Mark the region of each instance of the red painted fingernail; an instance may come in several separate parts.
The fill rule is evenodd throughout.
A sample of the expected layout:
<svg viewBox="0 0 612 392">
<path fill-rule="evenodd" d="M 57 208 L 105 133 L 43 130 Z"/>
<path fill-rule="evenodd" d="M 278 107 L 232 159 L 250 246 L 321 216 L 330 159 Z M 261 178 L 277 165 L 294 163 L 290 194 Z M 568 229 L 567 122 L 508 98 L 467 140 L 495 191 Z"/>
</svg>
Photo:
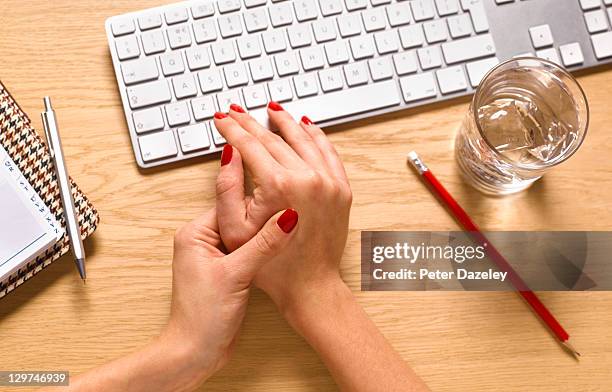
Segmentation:
<svg viewBox="0 0 612 392">
<path fill-rule="evenodd" d="M 277 225 L 286 233 L 290 233 L 296 225 L 298 221 L 298 215 L 296 211 L 292 209 L 286 209 L 283 213 L 277 220 Z"/>
<path fill-rule="evenodd" d="M 231 145 L 227 144 L 226 144 L 223 149 L 221 157 L 221 166 L 225 166 L 231 162 L 233 153 L 233 149 Z"/>
<path fill-rule="evenodd" d="M 227 114 L 220 112 L 216 112 L 214 115 L 215 118 L 218 119 L 223 119 L 227 117 Z"/>
<path fill-rule="evenodd" d="M 245 110 L 239 105 L 235 104 L 231 104 L 230 107 L 230 109 L 236 112 L 241 113 L 245 113 Z"/>
<path fill-rule="evenodd" d="M 306 116 L 302 116 L 301 121 L 303 123 L 306 125 L 313 125 L 314 123 Z"/>
<path fill-rule="evenodd" d="M 282 111 L 284 110 L 282 106 L 276 102 L 272 101 L 270 101 L 268 105 L 268 109 L 269 108 L 274 111 Z"/>
</svg>

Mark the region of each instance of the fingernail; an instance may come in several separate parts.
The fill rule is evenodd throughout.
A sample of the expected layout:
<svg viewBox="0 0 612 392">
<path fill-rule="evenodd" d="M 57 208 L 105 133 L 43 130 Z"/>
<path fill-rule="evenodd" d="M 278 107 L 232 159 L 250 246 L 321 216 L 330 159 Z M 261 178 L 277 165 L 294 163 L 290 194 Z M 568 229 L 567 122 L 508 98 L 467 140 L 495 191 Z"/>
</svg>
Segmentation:
<svg viewBox="0 0 612 392">
<path fill-rule="evenodd" d="M 235 104 L 231 104 L 230 107 L 230 109 L 236 112 L 241 113 L 245 113 L 245 110 L 239 105 Z"/>
<path fill-rule="evenodd" d="M 270 101 L 268 105 L 268 109 L 269 108 L 274 111 L 282 111 L 284 110 L 282 106 L 276 102 L 272 101 Z"/>
<path fill-rule="evenodd" d="M 286 209 L 283 213 L 277 220 L 277 225 L 286 233 L 290 233 L 296 225 L 298 221 L 298 215 L 296 211 L 292 209 Z"/>
<path fill-rule="evenodd" d="M 314 123 L 306 116 L 302 116 L 301 121 L 303 123 L 306 125 L 313 125 Z"/>
<path fill-rule="evenodd" d="M 223 119 L 227 117 L 227 114 L 220 112 L 216 112 L 214 115 L 215 118 L 218 119 Z"/>
<path fill-rule="evenodd" d="M 230 163 L 232 158 L 233 153 L 233 149 L 231 145 L 227 144 L 226 144 L 223 149 L 221 157 L 221 166 L 224 166 Z"/>
</svg>

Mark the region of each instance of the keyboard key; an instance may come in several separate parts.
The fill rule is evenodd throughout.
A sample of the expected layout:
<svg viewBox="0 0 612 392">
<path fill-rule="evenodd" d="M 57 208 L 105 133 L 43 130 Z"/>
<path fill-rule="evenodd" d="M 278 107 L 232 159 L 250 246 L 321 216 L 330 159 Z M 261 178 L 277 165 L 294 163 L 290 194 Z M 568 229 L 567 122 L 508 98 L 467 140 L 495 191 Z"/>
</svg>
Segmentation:
<svg viewBox="0 0 612 392">
<path fill-rule="evenodd" d="M 337 36 L 336 31 L 335 24 L 333 19 L 322 19 L 312 23 L 312 27 L 316 41 L 319 43 L 335 40 Z"/>
<path fill-rule="evenodd" d="M 437 97 L 437 89 L 433 74 L 429 72 L 400 78 L 400 84 L 402 92 L 403 98 L 407 103 L 428 98 Z"/>
<path fill-rule="evenodd" d="M 217 43 L 216 43 L 211 46 L 213 57 L 215 64 L 219 65 L 228 63 L 232 62 L 236 60 L 236 55 L 232 41 L 222 41 Z"/>
<path fill-rule="evenodd" d="M 243 88 L 243 94 L 245 102 L 247 109 L 252 109 L 264 106 L 266 105 L 268 101 L 265 90 L 264 86 L 260 84 L 247 87 Z"/>
<path fill-rule="evenodd" d="M 341 0 L 319 0 L 319 4 L 321 11 L 324 16 L 329 16 L 338 14 L 342 13 L 343 9 Z"/>
<path fill-rule="evenodd" d="M 293 22 L 293 13 L 290 2 L 285 2 L 273 5 L 268 9 L 271 22 L 274 27 L 279 27 L 289 25 Z"/>
<path fill-rule="evenodd" d="M 184 65 L 181 54 L 180 52 L 170 52 L 159 57 L 162 68 L 164 75 L 169 76 L 182 73 L 184 72 Z"/>
<path fill-rule="evenodd" d="M 214 7 L 212 2 L 208 1 L 204 1 L 197 4 L 191 6 L 191 12 L 194 18 L 197 19 L 214 15 L 215 11 Z"/>
<path fill-rule="evenodd" d="M 187 59 L 188 66 L 190 70 L 197 70 L 210 67 L 210 60 L 207 48 L 198 46 L 186 50 L 185 55 Z"/>
<path fill-rule="evenodd" d="M 374 56 L 374 43 L 371 35 L 365 35 L 357 37 L 351 39 L 350 42 L 351 51 L 354 59 L 357 60 Z"/>
<path fill-rule="evenodd" d="M 442 94 L 447 94 L 460 91 L 465 91 L 468 86 L 462 66 L 460 65 L 450 67 L 436 71 L 436 74 L 440 89 Z"/>
<path fill-rule="evenodd" d="M 217 32 L 214 20 L 212 19 L 204 19 L 204 20 L 193 23 L 193 29 L 196 42 L 200 44 L 203 43 L 215 41 L 217 38 Z"/>
<path fill-rule="evenodd" d="M 297 74 L 300 70 L 298 60 L 294 52 L 289 52 L 280 54 L 274 57 L 274 59 L 279 76 L 285 76 L 293 74 Z"/>
<path fill-rule="evenodd" d="M 245 65 L 242 63 L 238 63 L 236 64 L 228 65 L 223 68 L 227 85 L 230 88 L 248 84 L 249 80 Z"/>
<path fill-rule="evenodd" d="M 479 85 L 481 80 L 487 72 L 499 63 L 498 57 L 494 57 L 468 63 L 466 64 L 466 68 L 472 87 L 475 87 Z"/>
<path fill-rule="evenodd" d="M 153 108 L 136 111 L 132 113 L 133 120 L 136 132 L 139 134 L 155 130 L 163 129 L 165 125 L 162 113 L 160 107 L 155 107 Z"/>
<path fill-rule="evenodd" d="M 349 62 L 349 55 L 346 43 L 343 41 L 335 41 L 325 45 L 325 52 L 328 64 L 333 65 Z"/>
<path fill-rule="evenodd" d="M 544 49 L 536 51 L 536 56 L 550 61 L 561 65 L 561 62 L 559 58 L 558 54 L 555 48 L 547 48 L 549 49 Z"/>
<path fill-rule="evenodd" d="M 172 49 L 187 47 L 191 45 L 191 36 L 190 31 L 187 25 L 179 25 L 181 26 L 172 27 L 167 30 L 169 44 Z"/>
<path fill-rule="evenodd" d="M 608 24 L 604 10 L 599 9 L 594 11 L 586 12 L 584 15 L 585 22 L 588 30 L 591 33 L 597 33 L 608 29 Z"/>
<path fill-rule="evenodd" d="M 242 33 L 242 27 L 240 15 L 236 14 L 229 14 L 231 15 L 226 15 L 219 18 L 218 21 L 220 33 L 223 38 L 228 38 L 241 35 Z"/>
<path fill-rule="evenodd" d="M 423 31 L 424 29 L 426 39 L 428 43 L 435 43 L 439 42 L 444 41 L 448 38 L 448 33 L 445 20 L 441 19 L 436 20 L 423 23 Z"/>
<path fill-rule="evenodd" d="M 324 67 L 325 63 L 323 55 L 321 48 L 317 46 L 317 47 L 308 48 L 300 51 L 300 57 L 302 64 L 303 69 L 306 71 L 312 70 Z"/>
<path fill-rule="evenodd" d="M 172 131 L 163 131 L 141 136 L 138 139 L 141 155 L 144 162 L 148 162 L 159 159 L 178 155 L 177 148 Z"/>
<path fill-rule="evenodd" d="M 410 14 L 410 10 L 406 3 L 395 3 L 386 7 L 387 16 L 389 21 L 389 24 L 393 27 L 404 25 L 410 23 L 411 18 Z"/>
<path fill-rule="evenodd" d="M 474 29 L 477 33 L 486 32 L 489 28 L 487 17 L 484 7 L 483 0 L 461 0 L 461 4 L 464 11 L 469 11 L 472 21 Z"/>
<path fill-rule="evenodd" d="M 411 73 L 416 72 L 418 68 L 416 56 L 414 51 L 408 51 L 393 55 L 393 61 L 395 68 L 397 74 L 401 76 L 407 74 Z"/>
<path fill-rule="evenodd" d="M 246 7 L 248 8 L 255 7 L 266 4 L 267 0 L 244 0 L 245 4 Z"/>
<path fill-rule="evenodd" d="M 197 87 L 193 75 L 189 74 L 188 75 L 184 75 L 173 78 L 172 81 L 176 98 L 180 99 L 197 95 Z"/>
<path fill-rule="evenodd" d="M 262 34 L 263 41 L 265 50 L 268 54 L 280 52 L 285 50 L 286 48 L 285 34 L 279 30 L 272 30 L 274 31 L 269 31 Z"/>
<path fill-rule="evenodd" d="M 596 34 L 591 36 L 591 40 L 594 50 L 597 59 L 601 59 L 606 58 L 612 56 L 612 32 L 609 31 L 604 33 Z"/>
<path fill-rule="evenodd" d="M 365 62 L 356 62 L 345 65 L 343 68 L 348 86 L 352 87 L 368 83 L 369 80 L 368 75 L 368 71 Z"/>
<path fill-rule="evenodd" d="M 299 24 L 287 28 L 287 33 L 289 38 L 289 42 L 292 48 L 298 48 L 310 45 L 312 41 L 312 39 L 309 26 L 305 24 Z"/>
<path fill-rule="evenodd" d="M 120 19 L 115 19 L 111 24 L 111 28 L 112 32 L 115 37 L 124 35 L 132 33 L 135 31 L 135 25 L 132 19 L 124 17 Z"/>
<path fill-rule="evenodd" d="M 163 34 L 161 30 L 156 30 L 148 32 L 141 34 L 141 39 L 144 51 L 146 55 L 164 52 L 166 50 L 166 46 Z"/>
<path fill-rule="evenodd" d="M 570 43 L 565 45 L 561 45 L 559 48 L 561 56 L 563 63 L 566 67 L 582 64 L 584 60 L 583 54 L 579 43 L 575 42 L 576 43 Z"/>
<path fill-rule="evenodd" d="M 410 2 L 410 4 L 415 21 L 421 21 L 434 18 L 434 14 L 435 16 L 432 0 L 415 0 Z"/>
<path fill-rule="evenodd" d="M 261 49 L 259 41 L 259 37 L 255 35 L 249 35 L 237 39 L 238 51 L 241 59 L 247 59 L 259 56 L 261 55 Z"/>
<path fill-rule="evenodd" d="M 439 46 L 426 46 L 428 47 L 421 48 L 417 50 L 419 61 L 423 70 L 425 70 L 442 66 L 442 61 L 441 54 Z"/>
<path fill-rule="evenodd" d="M 228 112 L 231 104 L 241 104 L 240 92 L 236 88 L 236 90 L 223 91 L 223 92 L 217 94 L 217 98 L 219 110 L 223 112 Z"/>
<path fill-rule="evenodd" d="M 300 22 L 303 22 L 309 20 L 316 19 L 318 15 L 318 11 L 317 6 L 315 0 L 293 0 L 293 3 L 297 20 Z"/>
<path fill-rule="evenodd" d="M 365 9 L 368 5 L 367 0 L 345 0 L 345 4 L 348 11 L 353 11 L 361 9 Z"/>
<path fill-rule="evenodd" d="M 188 16 L 187 9 L 180 7 L 177 7 L 165 12 L 165 17 L 166 21 L 169 25 L 187 21 L 188 20 Z"/>
<path fill-rule="evenodd" d="M 149 13 L 149 14 L 141 16 L 138 19 L 138 23 L 141 30 L 147 30 L 159 27 L 162 25 L 162 20 L 160 15 L 156 13 Z"/>
<path fill-rule="evenodd" d="M 220 0 L 216 2 L 220 13 L 226 13 L 240 10 L 241 6 L 241 4 L 240 0 Z"/>
<path fill-rule="evenodd" d="M 435 4 L 437 9 L 440 16 L 446 16 L 458 13 L 459 9 L 459 7 L 458 0 L 435 0 Z"/>
<path fill-rule="evenodd" d="M 601 1 L 599 0 L 580 0 L 580 4 L 582 9 L 584 10 L 588 10 L 600 7 L 601 5 Z"/>
<path fill-rule="evenodd" d="M 272 79 L 274 75 L 273 69 L 269 58 L 263 58 L 262 59 L 252 60 L 249 64 L 251 75 L 251 79 L 255 82 L 259 82 L 265 80 Z"/>
<path fill-rule="evenodd" d="M 397 84 L 394 80 L 387 80 L 387 81 L 375 83 L 351 89 L 338 91 L 287 103 L 283 106 L 289 113 L 298 118 L 305 113 L 315 122 L 319 122 L 333 119 L 398 105 L 400 101 Z M 264 127 L 270 124 L 264 123 Z"/>
<path fill-rule="evenodd" d="M 323 92 L 328 92 L 342 89 L 344 84 L 341 70 L 337 68 L 329 68 L 318 72 L 321 85 Z"/>
<path fill-rule="evenodd" d="M 134 86 L 127 88 L 127 92 L 129 104 L 132 109 L 135 109 L 156 104 L 164 103 L 170 101 L 172 97 L 167 80 L 160 80 L 158 81 L 150 82 Z"/>
<path fill-rule="evenodd" d="M 381 32 L 374 35 L 375 43 L 377 50 L 380 55 L 399 51 L 399 41 L 397 33 L 393 30 Z"/>
<path fill-rule="evenodd" d="M 452 16 L 447 19 L 447 21 L 450 32 L 452 38 L 458 38 L 465 37 L 471 35 L 472 31 L 472 27 L 471 20 L 469 14 L 463 14 Z"/>
<path fill-rule="evenodd" d="M 199 72 L 198 77 L 200 84 L 201 89 L 204 94 L 216 91 L 222 90 L 223 86 L 222 80 L 219 71 L 216 69 L 211 69 L 211 70 Z"/>
<path fill-rule="evenodd" d="M 358 14 L 349 14 L 347 15 L 342 15 L 337 18 L 337 22 L 340 34 L 344 38 L 360 34 L 362 29 L 362 24 L 361 19 Z"/>
<path fill-rule="evenodd" d="M 417 47 L 422 45 L 424 41 L 424 37 L 423 32 L 421 25 L 410 25 L 399 29 L 400 40 L 403 48 L 407 49 L 413 47 Z"/>
<path fill-rule="evenodd" d="M 448 64 L 452 64 L 482 57 L 485 57 L 494 55 L 496 50 L 493 40 L 490 34 L 486 34 L 448 42 L 441 45 L 445 60 Z"/>
<path fill-rule="evenodd" d="M 267 29 L 268 25 L 268 18 L 266 13 L 265 8 L 257 8 L 246 12 L 242 15 L 245 23 L 246 30 L 250 33 L 261 31 Z"/>
<path fill-rule="evenodd" d="M 299 98 L 315 95 L 318 93 L 318 87 L 316 77 L 313 73 L 309 73 L 305 74 L 299 75 L 293 78 L 296 93 Z"/>
<path fill-rule="evenodd" d="M 139 57 L 140 52 L 137 40 L 135 36 L 132 35 L 124 37 L 118 38 L 115 42 L 117 54 L 120 60 L 125 60 Z"/>
<path fill-rule="evenodd" d="M 273 81 L 268 83 L 268 89 L 270 93 L 270 97 L 272 101 L 281 102 L 290 101 L 293 97 L 293 93 L 288 79 L 281 79 Z"/>
<path fill-rule="evenodd" d="M 370 70 L 370 74 L 373 81 L 378 81 L 387 79 L 393 77 L 393 68 L 392 63 L 389 56 L 385 57 L 381 57 L 374 59 L 368 60 L 368 66 Z"/>
<path fill-rule="evenodd" d="M 546 25 L 542 25 L 536 26 L 529 28 L 530 35 L 533 46 L 537 49 L 553 45 L 553 37 L 549 25 L 545 24 Z"/>
<path fill-rule="evenodd" d="M 134 60 L 122 63 L 121 68 L 122 73 L 125 84 L 129 85 L 146 81 L 154 80 L 158 78 L 159 74 L 156 62 L 154 58 L 144 58 L 142 59 Z"/>
<path fill-rule="evenodd" d="M 199 121 L 205 119 L 212 118 L 216 110 L 213 98 L 211 95 L 195 98 L 191 100 L 191 104 L 194 116 L 195 119 Z"/>
<path fill-rule="evenodd" d="M 385 12 L 383 8 L 373 8 L 365 11 L 362 14 L 363 23 L 367 32 L 371 32 L 375 31 L 382 30 L 386 27 L 386 19 Z"/>
<path fill-rule="evenodd" d="M 183 153 L 187 153 L 203 149 L 210 148 L 210 143 L 207 125 L 202 123 L 179 128 L 178 128 L 177 132 Z"/>
<path fill-rule="evenodd" d="M 190 116 L 188 107 L 186 102 L 182 101 L 180 102 L 176 102 L 165 106 L 166 117 L 168 122 L 168 125 L 172 127 L 188 123 L 190 120 Z"/>
</svg>

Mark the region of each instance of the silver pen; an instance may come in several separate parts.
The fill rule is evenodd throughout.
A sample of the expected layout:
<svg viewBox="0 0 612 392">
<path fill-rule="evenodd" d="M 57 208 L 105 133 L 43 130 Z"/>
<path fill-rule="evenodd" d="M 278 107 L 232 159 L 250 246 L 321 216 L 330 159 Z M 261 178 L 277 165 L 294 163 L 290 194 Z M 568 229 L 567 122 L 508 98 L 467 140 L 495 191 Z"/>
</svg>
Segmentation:
<svg viewBox="0 0 612 392">
<path fill-rule="evenodd" d="M 70 244 L 79 274 L 85 284 L 86 279 L 85 262 L 85 253 L 83 244 L 81 238 L 81 233 L 73 198 L 68 174 L 62 149 L 56 117 L 49 97 L 44 97 L 44 101 L 45 111 L 41 113 L 47 143 L 54 166 L 58 184 Z"/>
</svg>

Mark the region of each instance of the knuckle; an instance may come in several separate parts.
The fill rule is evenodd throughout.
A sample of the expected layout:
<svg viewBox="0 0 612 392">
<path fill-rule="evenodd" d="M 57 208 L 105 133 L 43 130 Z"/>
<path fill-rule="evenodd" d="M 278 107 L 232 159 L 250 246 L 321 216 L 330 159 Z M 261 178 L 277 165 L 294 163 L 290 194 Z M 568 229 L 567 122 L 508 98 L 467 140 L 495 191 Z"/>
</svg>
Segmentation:
<svg viewBox="0 0 612 392">
<path fill-rule="evenodd" d="M 186 223 L 188 224 L 183 224 L 183 225 L 176 229 L 174 236 L 174 244 L 179 246 L 183 246 L 188 244 L 190 240 L 192 231 L 193 231 L 193 228 L 191 223 Z"/>
<path fill-rule="evenodd" d="M 353 200 L 353 196 L 352 191 L 349 185 L 344 183 L 341 187 L 340 194 L 340 201 L 344 204 L 351 205 Z"/>
<path fill-rule="evenodd" d="M 239 180 L 238 178 L 232 175 L 219 175 L 216 182 L 216 194 L 221 196 L 235 188 L 238 184 Z"/>
<path fill-rule="evenodd" d="M 268 230 L 264 229 L 259 232 L 255 237 L 256 245 L 258 252 L 264 255 L 269 255 L 273 254 L 277 251 L 278 247 L 277 243 L 274 239 L 274 235 Z"/>
<path fill-rule="evenodd" d="M 272 183 L 272 187 L 278 191 L 283 193 L 289 191 L 291 188 L 291 181 L 290 177 L 284 174 L 277 174 L 277 175 L 273 177 L 271 181 Z"/>
</svg>

